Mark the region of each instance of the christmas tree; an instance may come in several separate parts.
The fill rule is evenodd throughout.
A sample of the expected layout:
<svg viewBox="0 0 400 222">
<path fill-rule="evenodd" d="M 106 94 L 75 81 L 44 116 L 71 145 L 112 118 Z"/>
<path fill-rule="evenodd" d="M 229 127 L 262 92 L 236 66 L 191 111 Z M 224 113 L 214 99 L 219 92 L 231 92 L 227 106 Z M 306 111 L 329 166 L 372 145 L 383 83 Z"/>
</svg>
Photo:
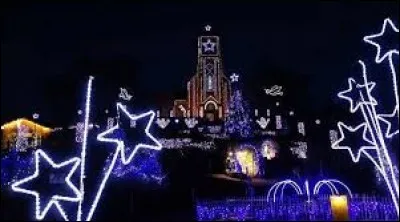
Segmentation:
<svg viewBox="0 0 400 222">
<path fill-rule="evenodd" d="M 229 106 L 229 114 L 227 119 L 225 123 L 225 128 L 227 133 L 232 137 L 237 137 L 246 138 L 252 135 L 252 131 L 251 122 L 247 103 L 243 98 L 241 90 L 234 86 L 235 87 L 234 92 L 230 99 Z M 232 80 L 232 82 L 238 82 L 236 77 L 236 81 Z"/>
</svg>

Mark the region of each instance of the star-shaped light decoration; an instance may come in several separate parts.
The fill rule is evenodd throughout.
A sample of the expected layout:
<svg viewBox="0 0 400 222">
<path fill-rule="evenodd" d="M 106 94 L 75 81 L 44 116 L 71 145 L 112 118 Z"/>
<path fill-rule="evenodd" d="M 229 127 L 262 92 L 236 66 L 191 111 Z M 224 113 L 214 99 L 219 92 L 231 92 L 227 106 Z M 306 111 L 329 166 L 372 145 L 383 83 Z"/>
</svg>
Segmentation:
<svg viewBox="0 0 400 222">
<path fill-rule="evenodd" d="M 14 192 L 18 192 L 27 194 L 32 195 L 36 198 L 35 211 L 35 215 L 36 219 L 41 220 L 45 217 L 50 208 L 54 205 L 61 215 L 64 220 L 69 220 L 65 212 L 58 201 L 74 202 L 78 202 L 82 197 L 82 196 L 78 188 L 71 182 L 71 178 L 74 173 L 78 167 L 80 163 L 80 159 L 76 157 L 68 160 L 59 164 L 54 163 L 43 150 L 37 150 L 35 153 L 35 170 L 34 174 L 28 177 L 14 183 L 10 186 Z M 44 194 L 32 189 L 24 188 L 29 183 L 35 182 L 35 180 L 42 179 L 40 164 L 41 159 L 43 159 L 51 166 L 52 170 L 59 170 L 64 169 L 70 167 L 69 172 L 64 181 L 69 191 L 72 191 L 73 195 L 67 196 L 56 194 L 52 194 L 44 208 L 42 204 L 41 198 Z M 58 187 L 57 191 L 61 190 Z"/>
<path fill-rule="evenodd" d="M 332 149 L 343 149 L 348 150 L 352 159 L 352 161 L 356 163 L 359 162 L 361 155 L 362 152 L 367 152 L 367 150 L 377 150 L 376 146 L 373 141 L 370 140 L 367 136 L 367 124 L 365 123 L 359 125 L 354 128 L 348 126 L 341 122 L 338 122 L 338 127 L 340 134 L 340 138 L 333 143 L 332 145 Z M 352 139 L 353 144 L 342 144 L 346 138 L 345 134 Z M 359 141 L 361 131 L 363 140 Z M 358 149 L 354 149 L 350 147 L 357 145 Z M 348 132 L 344 133 L 344 130 Z M 360 144 L 360 143 L 364 143 L 365 144 Z"/>
<path fill-rule="evenodd" d="M 338 93 L 338 97 L 349 101 L 350 103 L 350 111 L 351 113 L 355 113 L 362 105 L 378 105 L 377 101 L 373 98 L 369 101 L 368 101 L 363 100 L 368 96 L 364 96 L 364 94 L 363 90 L 368 90 L 370 93 L 376 84 L 373 82 L 369 82 L 368 84 L 364 85 L 357 84 L 355 80 L 353 78 L 349 78 L 348 81 L 349 88 L 348 89 Z"/>
<path fill-rule="evenodd" d="M 203 47 L 204 47 L 204 51 L 207 52 L 209 51 L 214 52 L 216 44 L 215 43 L 211 41 L 212 40 L 208 38 L 206 42 L 202 43 Z"/>
<path fill-rule="evenodd" d="M 117 108 L 119 119 L 116 125 L 112 127 L 104 132 L 100 133 L 97 137 L 99 141 L 116 143 L 118 145 L 117 149 L 121 150 L 121 158 L 122 162 L 126 165 L 130 163 L 139 148 L 146 148 L 151 149 L 160 150 L 162 147 L 161 143 L 154 138 L 149 132 L 151 126 L 154 120 L 155 114 L 153 111 L 151 111 L 138 115 L 133 115 L 129 113 L 126 109 L 121 103 L 117 103 Z M 141 136 L 145 136 L 152 144 L 140 143 L 143 139 L 142 137 L 139 141 L 138 134 Z M 135 128 L 129 128 L 130 121 L 135 121 L 137 125 Z M 142 125 L 146 125 L 143 131 L 140 129 Z M 143 120 L 147 120 L 145 124 L 143 124 Z M 126 154 L 128 150 L 130 153 Z M 138 140 L 132 140 L 137 138 Z"/>
<path fill-rule="evenodd" d="M 211 31 L 211 28 L 213 28 L 209 25 L 207 25 L 204 27 L 207 32 Z"/>
<path fill-rule="evenodd" d="M 239 80 L 239 75 L 235 73 L 234 73 L 230 76 L 231 82 L 238 82 Z"/>
<path fill-rule="evenodd" d="M 387 128 L 386 129 L 385 137 L 387 138 L 391 138 L 395 135 L 399 133 L 399 129 L 398 126 L 399 124 L 397 116 L 398 108 L 395 108 L 393 112 L 390 114 L 382 114 L 378 115 L 378 119 L 384 123 L 385 123 Z"/>
<path fill-rule="evenodd" d="M 367 36 L 364 37 L 364 41 L 370 44 L 375 46 L 377 49 L 375 60 L 376 63 L 380 63 L 393 54 L 399 54 L 398 45 L 398 36 L 399 29 L 395 26 L 393 22 L 390 18 L 386 18 L 384 21 L 382 28 L 380 33 L 374 34 Z M 397 43 L 397 50 L 396 47 L 390 47 L 390 50 L 388 50 L 384 52 L 382 52 L 381 46 L 378 42 L 381 37 L 383 37 L 386 31 L 391 32 L 395 32 L 393 33 L 397 35 L 397 37 L 394 38 Z M 389 26 L 390 27 L 390 31 L 386 28 Z M 387 42 L 389 41 L 385 41 L 383 42 Z"/>
</svg>

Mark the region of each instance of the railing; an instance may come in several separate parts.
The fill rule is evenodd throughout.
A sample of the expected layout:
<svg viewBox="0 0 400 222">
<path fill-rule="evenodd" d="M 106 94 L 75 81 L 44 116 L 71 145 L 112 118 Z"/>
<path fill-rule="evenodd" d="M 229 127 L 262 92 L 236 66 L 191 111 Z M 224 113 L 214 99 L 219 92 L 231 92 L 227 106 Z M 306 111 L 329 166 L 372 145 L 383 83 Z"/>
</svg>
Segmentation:
<svg viewBox="0 0 400 222">
<path fill-rule="evenodd" d="M 230 199 L 226 199 L 222 201 L 198 201 L 196 206 L 197 214 L 197 220 L 201 221 L 220 220 L 254 220 L 258 221 L 281 220 L 289 221 L 308 220 L 312 221 L 317 220 L 332 220 L 329 195 L 311 198 L 311 201 L 307 201 L 307 198 L 301 197 L 288 197 L 281 201 L 274 202 L 263 197 L 247 198 L 240 199 L 236 198 Z M 351 220 L 382 220 L 389 221 L 398 219 L 395 209 L 390 198 L 384 197 L 369 196 L 363 195 L 354 195 L 353 199 L 349 199 L 349 215 Z"/>
</svg>

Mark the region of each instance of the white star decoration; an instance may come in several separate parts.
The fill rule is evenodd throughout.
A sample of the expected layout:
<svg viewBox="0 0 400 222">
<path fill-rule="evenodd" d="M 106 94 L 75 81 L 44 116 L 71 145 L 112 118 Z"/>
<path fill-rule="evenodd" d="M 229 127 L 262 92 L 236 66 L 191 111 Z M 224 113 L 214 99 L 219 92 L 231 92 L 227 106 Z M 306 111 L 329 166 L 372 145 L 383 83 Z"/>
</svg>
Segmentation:
<svg viewBox="0 0 400 222">
<path fill-rule="evenodd" d="M 383 122 L 387 125 L 385 136 L 387 138 L 391 138 L 395 135 L 399 133 L 399 129 L 394 128 L 391 121 L 397 121 L 398 124 L 397 115 L 396 115 L 398 111 L 397 107 L 391 114 L 382 114 L 378 115 L 378 119 Z"/>
<path fill-rule="evenodd" d="M 380 43 L 379 45 L 374 39 L 383 36 L 385 32 L 388 25 L 389 23 L 389 25 L 394 32 L 398 33 L 400 31 L 399 30 L 394 24 L 391 19 L 387 18 L 384 21 L 384 23 L 380 33 L 367 36 L 364 37 L 364 41 L 375 46 L 377 49 L 377 53 L 375 58 L 375 62 L 377 63 L 381 63 L 386 58 L 392 55 L 393 54 L 399 54 L 399 50 L 397 49 L 392 49 L 388 51 L 382 55 Z"/>
<path fill-rule="evenodd" d="M 376 150 L 376 145 L 374 145 L 374 142 L 367 138 L 367 125 L 364 123 L 359 125 L 354 128 L 348 126 L 341 122 L 338 122 L 338 126 L 340 134 L 340 138 L 332 144 L 332 149 L 344 149 L 349 151 L 351 157 L 353 162 L 358 163 L 361 156 L 361 152 L 366 152 L 366 150 Z M 353 151 L 350 146 L 343 145 L 345 146 L 340 145 L 340 143 L 346 138 L 343 131 L 344 129 L 349 132 L 352 133 L 356 132 L 360 130 L 363 130 L 363 140 L 366 142 L 370 144 L 370 146 L 360 146 L 357 152 L 355 154 Z"/>
<path fill-rule="evenodd" d="M 204 51 L 207 52 L 209 51 L 214 52 L 215 48 L 215 46 L 216 44 L 209 39 L 207 39 L 207 42 L 202 43 L 203 47 L 204 47 Z"/>
<path fill-rule="evenodd" d="M 235 73 L 234 73 L 230 76 L 231 82 L 238 82 L 239 77 L 240 76 Z"/>
<path fill-rule="evenodd" d="M 368 83 L 367 86 L 358 84 L 356 82 L 353 78 L 349 78 L 348 81 L 349 88 L 346 90 L 338 93 L 337 95 L 341 98 L 349 101 L 350 103 L 350 111 L 351 113 L 355 113 L 363 104 L 376 105 L 378 104 L 376 100 L 372 97 L 371 101 L 367 101 L 363 100 L 363 97 L 362 92 L 359 91 L 358 94 L 359 94 L 361 98 L 357 98 L 354 102 L 355 99 L 350 96 L 348 96 L 345 94 L 354 93 L 353 90 L 362 90 L 363 88 L 371 92 L 373 88 L 377 85 L 373 82 Z"/>
<path fill-rule="evenodd" d="M 149 132 L 149 130 L 154 120 L 155 114 L 153 111 L 150 111 L 136 116 L 129 113 L 123 105 L 117 102 L 117 109 L 119 114 L 125 115 L 131 120 L 136 121 L 140 119 L 145 117 L 150 116 L 150 119 L 145 129 L 145 132 L 148 138 L 149 138 L 153 141 L 155 145 L 152 145 L 140 143 L 135 146 L 130 154 L 126 158 L 125 141 L 118 138 L 107 137 L 111 134 L 112 135 L 115 130 L 121 129 L 119 123 L 104 132 L 100 133 L 97 137 L 99 141 L 116 143 L 118 145 L 117 148 L 121 153 L 121 158 L 122 162 L 126 165 L 130 163 L 138 149 L 141 148 L 146 148 L 150 149 L 161 150 L 162 146 Z"/>
<path fill-rule="evenodd" d="M 14 183 L 11 187 L 14 192 L 19 192 L 35 196 L 36 200 L 35 209 L 35 213 L 36 219 L 41 220 L 45 217 L 50 208 L 54 205 L 58 210 L 64 220 L 69 220 L 65 212 L 58 201 L 77 202 L 81 199 L 81 194 L 77 187 L 73 184 L 70 180 L 80 163 L 80 159 L 76 157 L 68 160 L 59 164 L 54 163 L 43 150 L 37 150 L 35 153 L 35 173 L 28 177 Z M 25 189 L 20 187 L 20 186 L 29 182 L 38 177 L 40 173 L 40 162 L 41 158 L 45 158 L 43 159 L 50 164 L 52 168 L 57 169 L 73 165 L 66 178 L 65 177 L 65 182 L 72 191 L 73 191 L 74 195 L 73 197 L 54 195 L 51 198 L 51 199 L 43 209 L 41 204 L 40 195 L 37 191 Z"/>
</svg>

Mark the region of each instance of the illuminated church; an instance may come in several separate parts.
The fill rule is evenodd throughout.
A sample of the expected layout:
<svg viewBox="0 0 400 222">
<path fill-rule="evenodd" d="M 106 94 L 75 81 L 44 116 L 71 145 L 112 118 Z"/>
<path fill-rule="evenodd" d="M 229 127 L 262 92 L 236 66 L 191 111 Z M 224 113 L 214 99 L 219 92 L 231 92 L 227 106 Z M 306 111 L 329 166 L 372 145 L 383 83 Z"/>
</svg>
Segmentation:
<svg viewBox="0 0 400 222">
<path fill-rule="evenodd" d="M 210 121 L 220 120 L 224 120 L 228 113 L 228 105 L 231 88 L 229 79 L 227 77 L 224 72 L 221 54 L 220 38 L 218 36 L 210 35 L 206 35 L 198 37 L 198 53 L 196 74 L 187 82 L 187 99 L 183 100 L 175 100 L 173 106 L 171 117 L 186 117 L 203 118 Z M 211 26 L 207 25 L 204 29 L 208 34 L 211 30 Z"/>
</svg>

